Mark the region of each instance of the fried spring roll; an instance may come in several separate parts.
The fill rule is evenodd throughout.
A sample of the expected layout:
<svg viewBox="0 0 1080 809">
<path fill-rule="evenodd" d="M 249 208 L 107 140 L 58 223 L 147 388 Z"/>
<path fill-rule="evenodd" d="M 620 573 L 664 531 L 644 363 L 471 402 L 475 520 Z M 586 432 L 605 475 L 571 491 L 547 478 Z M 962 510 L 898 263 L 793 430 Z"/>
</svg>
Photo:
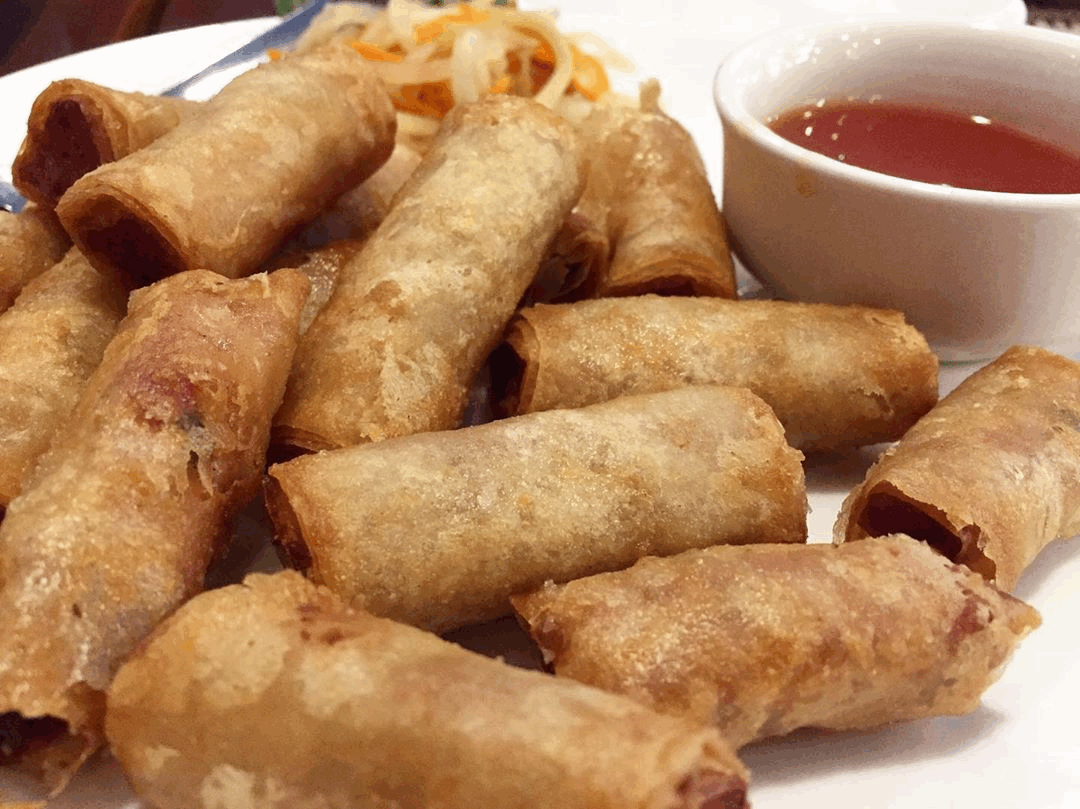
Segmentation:
<svg viewBox="0 0 1080 809">
<path fill-rule="evenodd" d="M 609 225 L 611 209 L 623 166 L 614 161 L 603 159 L 605 128 L 594 123 L 603 113 L 598 111 L 586 120 L 589 125 L 578 125 L 577 131 L 588 160 L 582 193 L 548 249 L 537 274 L 525 297 L 525 303 L 550 302 L 576 299 L 595 289 L 600 280 L 607 272 L 611 248 Z"/>
<path fill-rule="evenodd" d="M 305 456 L 271 467 L 266 487 L 267 504 L 284 558 L 356 605 L 378 614 L 440 631 L 510 613 L 509 596 L 552 579 L 560 581 L 628 566 L 645 554 L 667 555 L 718 543 L 801 542 L 806 539 L 806 499 L 801 454 L 786 445 L 779 423 L 762 400 L 743 389 L 702 386 L 646 396 L 626 397 L 584 409 L 551 411 L 442 433 L 429 433 Z"/>
<path fill-rule="evenodd" d="M 899 443 L 888 449 L 868 472 L 865 481 L 846 498 L 835 527 L 835 541 L 842 542 L 902 531 L 931 545 L 952 560 L 969 566 L 1004 590 L 1012 591 L 1029 562 L 1053 539 L 1080 535 L 1080 399 L 1080 363 L 1038 347 L 1015 346 L 968 378 L 916 424 Z"/>
<path fill-rule="evenodd" d="M 583 193 L 583 199 L 570 213 L 553 242 L 540 266 L 539 270 L 524 299 L 525 303 L 547 302 L 573 299 L 595 278 L 606 270 L 609 245 L 606 233 L 582 204 L 588 202 Z"/>
<path fill-rule="evenodd" d="M 6 310 L 13 302 L 21 289 L 31 280 L 50 268 L 63 257 L 72 242 L 52 212 L 31 203 L 16 215 L 0 208 L 0 312 Z"/>
<path fill-rule="evenodd" d="M 0 315 L 0 453 L 0 514 L 21 488 L 21 482 L 75 406 L 87 378 L 98 364 L 126 308 L 126 297 L 115 282 L 92 268 L 75 248 L 58 263 L 28 284 L 10 309 Z"/>
<path fill-rule="evenodd" d="M 514 598 L 514 606 L 556 674 L 632 697 L 657 710 L 713 724 L 736 747 L 803 727 L 853 729 L 942 714 L 972 712 L 1022 637 L 1041 622 L 1037 611 L 908 537 L 894 536 L 836 548 L 830 545 L 715 547 L 663 559 L 647 558 L 627 570 L 545 587 Z"/>
<path fill-rule="evenodd" d="M 456 108 L 445 120 L 439 138 L 397 196 L 391 211 L 356 259 L 344 267 L 333 295 L 302 340 L 284 404 L 275 421 L 275 442 L 311 450 L 341 447 L 424 431 L 458 427 L 471 384 L 533 278 L 545 250 L 581 192 L 581 155 L 571 127 L 539 103 L 520 98 L 492 96 L 487 100 Z"/>
<path fill-rule="evenodd" d="M 79 79 L 66 79 L 51 83 L 36 99 L 31 109 L 26 135 L 12 166 L 12 182 L 28 198 L 47 208 L 54 208 L 68 188 L 83 175 L 104 164 L 126 156 L 156 140 L 199 109 L 199 103 L 183 99 L 120 91 Z"/>
<path fill-rule="evenodd" d="M 270 269 L 293 268 L 308 278 L 310 287 L 308 297 L 303 308 L 300 320 L 300 334 L 305 333 L 316 316 L 326 304 L 332 294 L 343 266 L 354 259 L 365 243 L 363 238 L 333 240 L 323 246 L 308 250 L 299 250 L 281 254 L 271 264 Z"/>
<path fill-rule="evenodd" d="M 507 329 L 505 343 L 491 360 L 497 412 L 512 414 L 586 405 L 620 396 L 706 383 L 748 387 L 769 403 L 784 426 L 789 444 L 806 451 L 831 450 L 897 439 L 936 402 L 938 394 L 938 362 L 922 335 L 895 312 L 867 308 L 766 301 L 730 301 L 712 298 L 642 296 L 537 306 L 521 310 Z"/>
<path fill-rule="evenodd" d="M 426 632 L 350 609 L 328 591 L 287 570 L 274 575 L 254 574 L 242 584 L 204 593 L 180 609 L 120 671 L 109 691 L 107 729 L 110 745 L 137 792 L 160 809 L 210 809 L 221 806 L 436 807 L 446 809 L 745 809 L 748 773 L 715 731 L 647 710 L 631 700 L 478 655 Z"/>
<path fill-rule="evenodd" d="M 366 59 L 343 42 L 314 51 L 266 63 L 236 77 L 197 113 L 149 145 L 83 176 L 66 191 L 56 210 L 74 240 L 97 268 L 114 268 L 134 287 L 186 269 L 209 269 L 230 277 L 246 276 L 266 260 L 283 241 L 345 191 L 360 183 L 386 161 L 393 149 L 395 118 L 388 92 Z"/>
<path fill-rule="evenodd" d="M 282 396 L 307 283 L 291 270 L 234 282 L 206 270 L 178 275 L 133 294 L 128 312 L 70 418 L 8 509 L 0 529 L 0 613 L 5 619 L 0 638 L 0 737 L 9 741 L 0 752 L 0 763 L 14 762 L 31 770 L 57 791 L 103 739 L 104 690 L 121 662 L 161 619 L 198 590 L 229 516 L 256 494 L 264 463 L 271 417 Z"/>
<path fill-rule="evenodd" d="M 724 224 L 693 137 L 681 125 L 657 109 L 644 109 L 618 108 L 598 111 L 586 125 L 600 127 L 604 133 L 591 139 L 600 145 L 593 151 L 590 177 L 609 175 L 601 184 L 611 196 L 607 218 L 611 258 L 587 288 L 596 297 L 635 295 L 650 293 L 736 297 L 736 281 Z"/>
</svg>

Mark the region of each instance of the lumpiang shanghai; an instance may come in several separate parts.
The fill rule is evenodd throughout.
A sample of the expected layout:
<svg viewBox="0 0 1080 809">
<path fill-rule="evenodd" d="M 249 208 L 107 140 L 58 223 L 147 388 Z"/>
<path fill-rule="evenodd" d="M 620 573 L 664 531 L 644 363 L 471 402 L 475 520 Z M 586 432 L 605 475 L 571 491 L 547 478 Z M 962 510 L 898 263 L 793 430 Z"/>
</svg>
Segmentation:
<svg viewBox="0 0 1080 809">
<path fill-rule="evenodd" d="M 973 713 L 1041 614 L 1013 592 L 1044 546 L 1080 531 L 1080 364 L 1043 348 L 1015 345 L 939 400 L 939 359 L 901 311 L 741 297 L 723 217 L 693 136 L 664 110 L 663 87 L 646 78 L 633 96 L 614 91 L 608 72 L 626 57 L 509 2 L 430 6 L 403 0 L 383 8 L 334 2 L 296 40 L 201 101 L 150 96 L 71 77 L 40 88 L 12 172 L 28 207 L 0 217 L 0 801 L 62 799 L 95 773 L 118 771 L 117 807 L 343 807 L 741 809 L 752 801 L 755 775 L 739 758 L 782 737 L 812 748 L 830 732 L 873 733 L 931 717 Z M 833 537 L 811 536 L 807 515 L 824 468 L 848 469 Z"/>
</svg>

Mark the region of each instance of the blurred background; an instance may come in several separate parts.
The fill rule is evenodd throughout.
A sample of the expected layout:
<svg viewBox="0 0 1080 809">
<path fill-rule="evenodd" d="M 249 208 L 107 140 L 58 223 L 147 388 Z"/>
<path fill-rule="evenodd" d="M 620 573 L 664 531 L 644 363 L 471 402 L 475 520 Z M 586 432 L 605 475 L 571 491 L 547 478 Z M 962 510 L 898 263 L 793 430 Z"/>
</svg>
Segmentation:
<svg viewBox="0 0 1080 809">
<path fill-rule="evenodd" d="M 0 0 L 0 76 L 28 66 L 91 48 L 139 36 L 199 25 L 272 15 L 291 4 L 292 0 Z M 1080 31 L 1080 0 L 1027 0 L 1030 18 L 1044 25 Z M 572 6 L 572 0 L 553 0 L 553 5 Z"/>
<path fill-rule="evenodd" d="M 273 15 L 276 10 L 275 0 L 0 0 L 0 76 L 28 66 L 84 50 L 137 36 L 200 25 Z"/>
</svg>

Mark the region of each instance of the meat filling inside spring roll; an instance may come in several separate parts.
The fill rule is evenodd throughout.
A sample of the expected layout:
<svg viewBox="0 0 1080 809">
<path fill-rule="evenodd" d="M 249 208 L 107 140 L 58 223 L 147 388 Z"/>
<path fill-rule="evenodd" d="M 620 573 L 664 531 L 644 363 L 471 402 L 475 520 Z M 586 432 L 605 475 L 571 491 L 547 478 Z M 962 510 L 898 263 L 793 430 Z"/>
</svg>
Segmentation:
<svg viewBox="0 0 1080 809">
<path fill-rule="evenodd" d="M 886 451 L 845 501 L 835 527 L 835 540 L 841 542 L 901 531 L 927 542 L 952 560 L 966 564 L 1006 590 L 1012 590 L 1030 561 L 1052 540 L 1080 535 L 1080 399 L 1080 363 L 1038 347 L 1015 346 L 969 377 L 916 424 L 898 443 Z"/>
<path fill-rule="evenodd" d="M 633 697 L 655 709 L 714 724 L 736 746 L 804 727 L 853 729 L 936 715 L 974 711 L 984 690 L 995 680 L 1019 640 L 1041 622 L 1035 610 L 909 537 L 893 536 L 837 547 L 827 544 L 719 546 L 663 559 L 646 558 L 630 569 L 545 587 L 514 598 L 514 605 L 556 674 Z"/>
<path fill-rule="evenodd" d="M 31 770 L 58 791 L 84 759 L 102 743 L 104 691 L 121 662 L 163 617 L 199 590 L 231 515 L 255 495 L 264 466 L 272 413 L 280 402 L 295 342 L 299 312 L 308 288 L 304 278 L 291 270 L 234 282 L 206 270 L 177 275 L 132 295 L 129 312 L 88 381 L 71 416 L 7 510 L 0 531 L 0 705 L 3 739 L 0 763 L 18 762 Z"/>
<path fill-rule="evenodd" d="M 121 158 L 147 145 L 171 130 L 201 107 L 198 103 L 183 99 L 120 91 L 79 79 L 67 79 L 51 83 L 36 99 L 31 109 L 26 135 L 12 166 L 13 184 L 29 198 L 47 208 L 54 208 L 64 193 L 76 180 L 105 163 Z"/>
<path fill-rule="evenodd" d="M 496 412 L 510 414 L 586 405 L 620 396 L 709 383 L 749 387 L 770 405 L 784 426 L 790 444 L 805 451 L 835 450 L 897 439 L 938 400 L 938 362 L 923 337 L 897 312 L 867 308 L 769 301 L 733 301 L 717 299 L 647 296 L 527 307 L 514 318 L 491 364 Z"/>
<path fill-rule="evenodd" d="M 211 809 L 223 806 L 439 807 L 449 809 L 745 809 L 748 774 L 715 731 L 650 711 L 631 700 L 487 658 L 420 630 L 350 609 L 329 592 L 288 571 L 272 575 L 251 575 L 241 584 L 205 593 L 181 608 L 121 670 L 109 691 L 107 729 L 110 745 L 138 793 L 161 809 Z"/>
<path fill-rule="evenodd" d="M 806 537 L 806 500 L 801 454 L 786 445 L 780 425 L 761 399 L 743 389 L 700 386 L 651 395 L 626 397 L 579 410 L 556 410 L 450 431 L 422 434 L 304 456 L 271 468 L 265 492 L 277 539 L 287 560 L 350 601 L 375 613 L 440 631 L 510 613 L 509 595 L 553 579 L 561 581 L 630 565 L 644 554 L 668 554 L 719 543 L 802 542 Z"/>
<path fill-rule="evenodd" d="M 323 48 L 265 63 L 236 77 L 193 115 L 149 145 L 83 176 L 66 191 L 56 210 L 77 245 L 98 269 L 114 268 L 132 288 L 179 271 L 206 268 L 233 278 L 251 273 L 289 237 L 328 206 L 337 196 L 362 182 L 385 162 L 394 147 L 395 115 L 388 93 L 366 59 L 345 43 L 333 43 Z"/>
</svg>

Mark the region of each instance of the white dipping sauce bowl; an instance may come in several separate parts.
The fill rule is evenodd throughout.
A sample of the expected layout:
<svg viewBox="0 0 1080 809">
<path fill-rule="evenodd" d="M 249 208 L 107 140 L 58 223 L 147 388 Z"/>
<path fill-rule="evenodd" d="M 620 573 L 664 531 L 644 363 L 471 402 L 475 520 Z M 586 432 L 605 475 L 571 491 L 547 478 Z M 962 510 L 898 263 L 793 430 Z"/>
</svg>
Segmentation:
<svg viewBox="0 0 1080 809">
<path fill-rule="evenodd" d="M 902 310 L 945 362 L 988 359 L 1015 343 L 1036 344 L 1070 356 L 1080 350 L 1080 194 L 1016 194 L 963 189 L 903 179 L 848 165 L 791 143 L 770 130 L 766 123 L 786 111 L 822 99 L 878 99 L 987 116 L 1080 155 L 1080 36 L 1021 26 L 996 29 L 941 22 L 869 22 L 822 25 L 775 31 L 734 50 L 718 69 L 713 87 L 724 139 L 722 206 L 736 256 L 777 296 L 796 300 L 871 305 Z"/>
</svg>

